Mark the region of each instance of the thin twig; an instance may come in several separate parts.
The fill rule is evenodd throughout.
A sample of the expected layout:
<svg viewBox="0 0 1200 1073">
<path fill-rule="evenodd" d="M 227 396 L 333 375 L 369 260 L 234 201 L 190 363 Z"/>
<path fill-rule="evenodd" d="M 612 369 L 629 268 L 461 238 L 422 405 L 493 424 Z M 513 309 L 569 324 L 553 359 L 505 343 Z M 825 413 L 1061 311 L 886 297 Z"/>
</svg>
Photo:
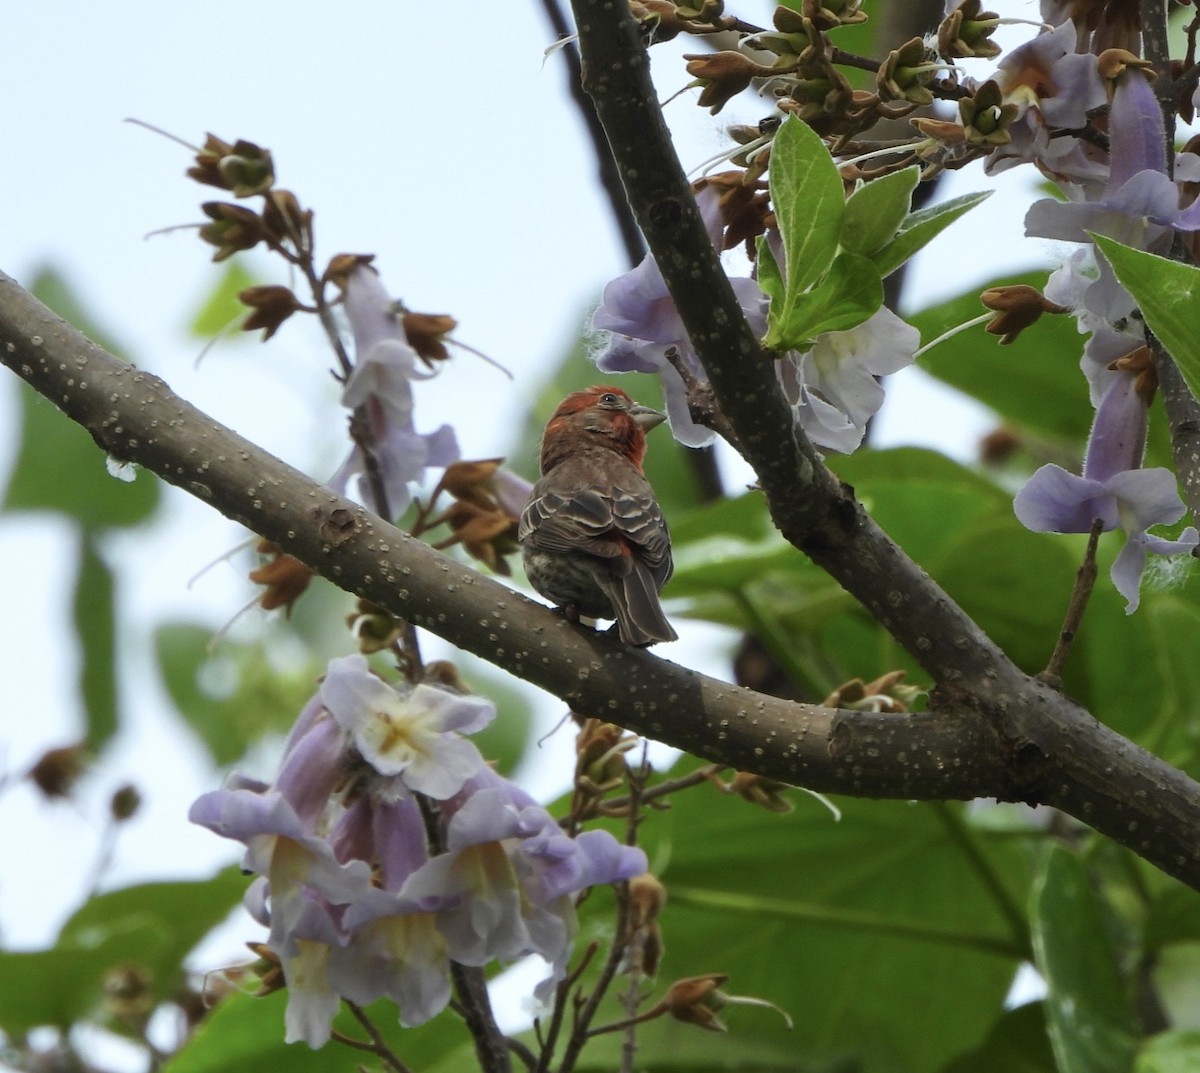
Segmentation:
<svg viewBox="0 0 1200 1073">
<path fill-rule="evenodd" d="M 685 775 L 663 781 L 642 791 L 637 800 L 644 804 L 668 795 L 712 780 L 714 776 L 726 769 L 729 765 L 709 764 L 691 771 Z M 631 794 L 622 797 L 611 799 L 603 803 L 606 809 L 610 809 L 614 815 L 624 814 L 632 805 L 634 799 Z"/>
<path fill-rule="evenodd" d="M 383 1060 L 386 1065 L 397 1073 L 413 1073 L 410 1067 L 400 1060 L 387 1044 L 379 1031 L 364 1010 L 354 1002 L 345 999 L 346 1006 L 370 1037 L 370 1042 L 356 1040 L 339 1032 L 334 1032 L 334 1038 L 346 1045 L 368 1051 Z"/>
<path fill-rule="evenodd" d="M 1096 551 L 1103 524 L 1100 519 L 1096 519 L 1091 528 L 1084 558 L 1077 572 L 1075 583 L 1055 648 L 1045 669 L 1039 677 L 1046 681 L 1056 685 L 1061 682 L 1062 670 L 1076 636 L 1097 576 Z"/>
</svg>

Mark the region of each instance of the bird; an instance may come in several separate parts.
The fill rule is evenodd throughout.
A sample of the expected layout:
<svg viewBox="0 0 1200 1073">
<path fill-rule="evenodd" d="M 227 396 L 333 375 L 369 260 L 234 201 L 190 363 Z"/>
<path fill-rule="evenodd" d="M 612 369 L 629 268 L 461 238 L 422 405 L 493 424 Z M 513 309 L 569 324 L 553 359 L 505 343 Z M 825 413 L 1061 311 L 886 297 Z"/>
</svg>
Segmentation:
<svg viewBox="0 0 1200 1073">
<path fill-rule="evenodd" d="M 534 485 L 519 521 L 518 533 L 526 574 L 533 587 L 575 622 L 580 617 L 614 619 L 621 641 L 639 647 L 677 639 L 658 598 L 673 571 L 669 530 L 653 490 L 642 469 L 646 446 L 645 433 L 666 420 L 661 412 L 639 404 L 620 388 L 600 385 L 568 395 L 558 406 L 545 428 L 540 447 L 540 478 Z"/>
</svg>

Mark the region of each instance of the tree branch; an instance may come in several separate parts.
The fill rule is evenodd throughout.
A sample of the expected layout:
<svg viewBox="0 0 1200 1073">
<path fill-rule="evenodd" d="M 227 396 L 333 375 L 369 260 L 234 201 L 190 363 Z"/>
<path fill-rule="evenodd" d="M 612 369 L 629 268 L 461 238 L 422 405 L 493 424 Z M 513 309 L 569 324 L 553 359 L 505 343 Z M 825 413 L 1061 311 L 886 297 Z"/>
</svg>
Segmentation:
<svg viewBox="0 0 1200 1073">
<path fill-rule="evenodd" d="M 982 796 L 1055 805 L 1122 843 L 1167 872 L 1200 889 L 1200 785 L 1107 728 L 1073 702 L 1000 660 L 982 669 L 979 691 L 939 690 L 935 711 L 913 715 L 850 711 L 783 701 L 715 680 L 576 625 L 407 535 L 306 477 L 181 400 L 159 377 L 141 371 L 94 345 L 0 272 L 0 361 L 87 429 L 103 451 L 151 470 L 301 559 L 331 581 L 555 694 L 581 715 L 603 718 L 707 759 L 824 792 L 906 799 L 963 799 Z M 982 659 L 964 636 L 961 659 L 971 669 Z"/>
</svg>

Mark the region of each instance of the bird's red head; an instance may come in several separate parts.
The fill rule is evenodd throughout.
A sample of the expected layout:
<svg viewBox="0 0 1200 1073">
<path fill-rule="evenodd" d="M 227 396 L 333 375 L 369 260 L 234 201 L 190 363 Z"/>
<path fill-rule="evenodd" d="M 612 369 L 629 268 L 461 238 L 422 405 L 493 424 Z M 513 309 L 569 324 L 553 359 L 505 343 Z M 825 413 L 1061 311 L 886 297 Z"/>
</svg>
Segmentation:
<svg viewBox="0 0 1200 1073">
<path fill-rule="evenodd" d="M 541 446 L 541 471 L 545 473 L 564 457 L 577 450 L 597 446 L 619 452 L 640 469 L 645 453 L 645 432 L 666 420 L 660 412 L 636 403 L 621 388 L 599 385 L 569 395 L 560 403 L 546 427 Z"/>
</svg>

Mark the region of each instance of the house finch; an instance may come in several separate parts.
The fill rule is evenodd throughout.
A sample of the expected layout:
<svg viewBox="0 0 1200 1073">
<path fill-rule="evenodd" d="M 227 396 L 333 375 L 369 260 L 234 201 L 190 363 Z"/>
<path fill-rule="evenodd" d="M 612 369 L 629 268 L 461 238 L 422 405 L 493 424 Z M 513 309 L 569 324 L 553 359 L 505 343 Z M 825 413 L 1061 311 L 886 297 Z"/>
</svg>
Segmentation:
<svg viewBox="0 0 1200 1073">
<path fill-rule="evenodd" d="M 636 403 L 621 389 L 600 385 L 569 395 L 558 407 L 544 431 L 540 455 L 541 479 L 534 485 L 520 520 L 519 534 L 527 576 L 534 588 L 572 616 L 615 619 L 621 640 L 636 647 L 677 639 L 657 597 L 673 570 L 668 529 L 652 489 L 642 470 L 646 431 L 665 421 L 664 414 Z"/>
</svg>

